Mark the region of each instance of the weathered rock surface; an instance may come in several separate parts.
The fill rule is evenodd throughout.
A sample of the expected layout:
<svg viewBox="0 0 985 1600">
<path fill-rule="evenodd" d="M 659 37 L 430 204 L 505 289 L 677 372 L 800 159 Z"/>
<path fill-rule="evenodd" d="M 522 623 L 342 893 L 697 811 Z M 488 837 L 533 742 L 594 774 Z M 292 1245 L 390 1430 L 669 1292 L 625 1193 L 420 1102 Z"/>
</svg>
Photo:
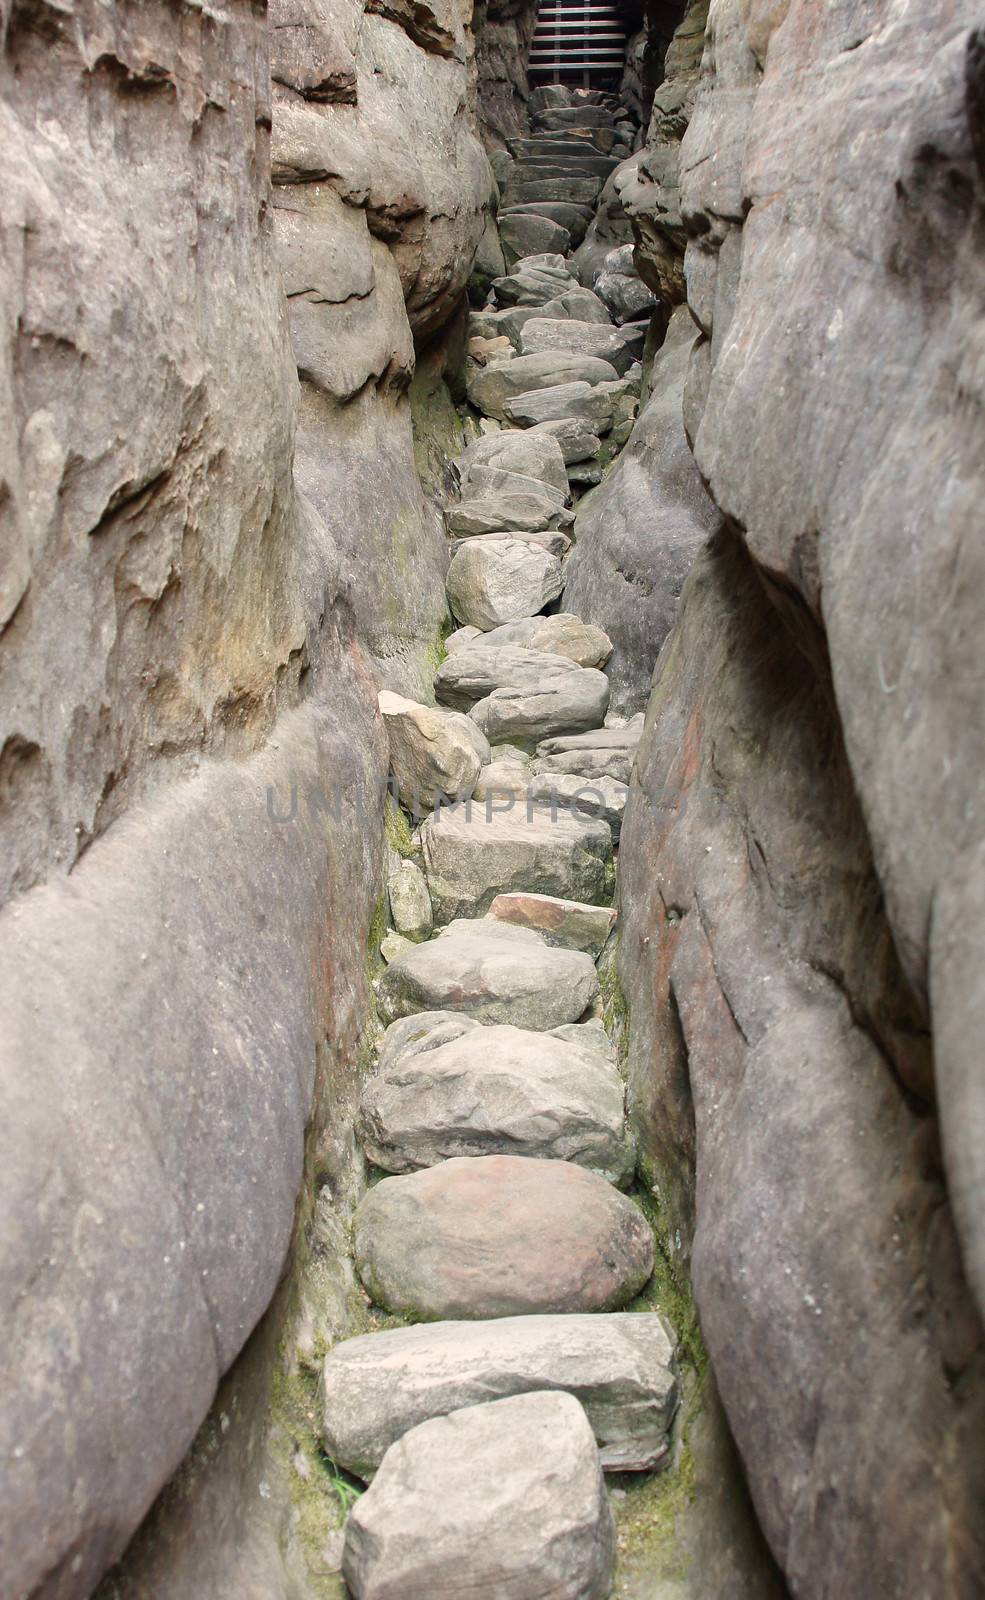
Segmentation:
<svg viewBox="0 0 985 1600">
<path fill-rule="evenodd" d="M 538 747 L 533 765 L 535 773 L 570 773 L 589 779 L 608 776 L 623 784 L 629 784 L 633 760 L 643 732 L 643 717 L 642 712 L 623 726 L 606 727 L 589 733 L 557 736 L 545 740 Z"/>
<path fill-rule="evenodd" d="M 566 1394 L 531 1393 L 465 1409 L 417 1426 L 391 1447 L 370 1489 L 355 1504 L 347 1521 L 343 1573 L 354 1600 L 388 1600 L 394 1596 L 485 1593 L 535 1600 L 549 1595 L 601 1600 L 610 1592 L 615 1556 L 615 1534 L 592 1430 L 578 1402 Z"/>
<path fill-rule="evenodd" d="M 567 502 L 568 490 L 563 450 L 556 439 L 515 431 L 505 430 L 477 441 L 466 451 L 459 464 L 464 489 L 484 480 L 480 475 L 483 469 L 493 469 L 522 475 L 540 482 L 553 489 Z"/>
<path fill-rule="evenodd" d="M 473 1405 L 533 1391 L 567 1391 L 581 1403 L 594 1432 L 604 1470 L 641 1470 L 662 1459 L 677 1398 L 673 1343 L 661 1318 L 651 1314 L 611 1313 L 607 1315 L 530 1316 L 473 1322 L 438 1322 L 346 1340 L 331 1351 L 323 1364 L 321 1391 L 323 1440 L 330 1459 L 366 1480 L 376 1472 L 389 1446 L 418 1424 Z"/>
<path fill-rule="evenodd" d="M 494 753 L 494 759 L 482 769 L 474 791 L 474 797 L 478 800 L 490 800 L 492 809 L 498 809 L 502 800 L 508 796 L 525 797 L 529 781 L 531 761 L 528 756 L 518 751 L 517 755 L 501 756 Z"/>
<path fill-rule="evenodd" d="M 644 706 L 658 652 L 673 622 L 681 587 L 694 558 L 721 517 L 705 490 L 684 434 L 681 407 L 688 362 L 696 337 L 686 307 L 673 318 L 666 340 L 654 363 L 650 397 L 642 412 L 630 442 L 605 482 L 580 503 L 576 523 L 576 544 L 567 567 L 564 607 L 603 627 L 614 644 L 608 668 L 614 708 L 635 712 Z"/>
<path fill-rule="evenodd" d="M 443 810 L 423 824 L 421 840 L 425 869 L 437 924 L 457 918 L 482 916 L 498 892 L 525 889 L 598 904 L 609 897 L 612 854 L 611 832 L 605 822 L 526 803 L 510 803 L 510 797 L 500 796 L 453 811 Z"/>
<path fill-rule="evenodd" d="M 487 533 L 534 532 L 571 524 L 574 517 L 565 511 L 557 499 L 543 493 L 491 493 L 466 500 L 446 511 L 445 522 L 448 533 L 463 536 L 480 536 Z"/>
<path fill-rule="evenodd" d="M 981 1333 L 963 1278 L 927 1105 L 932 1083 L 924 1022 L 901 975 L 824 677 L 814 677 L 807 630 L 794 643 L 731 535 L 723 534 L 700 560 L 684 592 L 681 622 L 664 651 L 622 835 L 620 972 L 629 1007 L 632 1117 L 686 1249 L 693 1227 L 692 1270 L 702 1326 L 763 1528 L 795 1590 L 824 1596 L 846 1580 L 869 1593 L 901 1593 L 915 1564 L 935 1575 L 930 1586 L 972 1596 L 979 1585 L 983 1553 L 977 1519 L 944 1514 L 940 1494 L 972 1503 L 985 1488 L 985 1365 Z M 695 1148 L 701 1185 L 695 1217 L 691 1161 Z"/>
<path fill-rule="evenodd" d="M 482 762 L 463 720 L 436 707 L 420 705 L 388 691 L 379 694 L 379 707 L 389 740 L 390 766 L 398 787 L 401 801 L 411 811 L 434 806 L 440 797 L 457 799 L 471 796 Z"/>
<path fill-rule="evenodd" d="M 439 937 L 414 947 L 389 965 L 377 984 L 381 1015 L 387 1023 L 420 1011 L 450 1010 L 463 1013 L 475 1021 L 491 1024 L 505 1023 L 545 1031 L 579 1018 L 599 993 L 598 976 L 593 963 L 585 954 L 552 949 L 533 932 L 478 920 L 453 922 Z"/>
<path fill-rule="evenodd" d="M 394 1174 L 431 1166 L 450 1157 L 507 1154 L 572 1161 L 597 1173 L 620 1188 L 629 1184 L 636 1160 L 625 1129 L 622 1079 L 598 1053 L 540 1033 L 504 1025 L 470 1030 L 443 1046 L 400 1060 L 368 1082 L 361 1097 L 358 1132 L 366 1154 L 373 1163 Z"/>
<path fill-rule="evenodd" d="M 614 399 L 608 385 L 593 385 L 583 381 L 571 381 L 550 386 L 537 391 L 528 391 L 504 402 L 504 414 L 509 421 L 522 428 L 550 422 L 587 422 L 590 426 L 588 432 L 603 434 L 612 426 Z"/>
<path fill-rule="evenodd" d="M 489 909 L 489 917 L 534 929 L 541 934 L 547 943 L 585 951 L 597 959 L 615 923 L 617 914 L 613 907 L 589 905 L 548 895 L 517 891 L 496 896 Z"/>
<path fill-rule="evenodd" d="M 374 1300 L 387 1309 L 426 1318 L 478 1319 L 542 1312 L 597 1312 L 622 1307 L 642 1288 L 653 1270 L 654 1249 L 651 1229 L 637 1206 L 597 1175 L 571 1163 L 506 1155 L 452 1159 L 420 1172 L 382 1180 L 361 1200 L 354 1221 L 354 1250 L 359 1275 Z"/>
<path fill-rule="evenodd" d="M 555 686 L 563 693 L 565 686 L 578 684 L 580 669 L 566 656 L 556 655 L 519 643 L 500 642 L 504 629 L 497 629 L 479 636 L 479 642 L 456 653 L 441 664 L 435 678 L 435 696 L 443 703 L 465 711 L 501 687 L 532 690 L 549 685 Z M 546 618 L 523 619 L 532 623 L 547 622 Z M 495 639 L 495 647 L 488 647 L 486 641 Z"/>
<path fill-rule="evenodd" d="M 429 937 L 432 930 L 432 911 L 425 878 L 420 868 L 412 861 L 398 858 L 390 865 L 387 875 L 387 888 L 390 911 L 396 932 L 415 942 Z"/>
<path fill-rule="evenodd" d="M 533 616 L 560 594 L 564 582 L 561 564 L 557 557 L 524 541 L 501 536 L 482 540 L 469 540 L 456 551 L 448 568 L 447 587 L 450 604 L 457 619 L 486 631 L 518 618 Z"/>
<path fill-rule="evenodd" d="M 534 800 L 559 809 L 567 809 L 571 814 L 603 818 L 611 828 L 614 841 L 618 843 L 628 792 L 627 784 L 604 775 L 588 780 L 581 776 L 561 773 L 542 773 L 534 771 L 529 776 L 528 791 Z"/>
<path fill-rule="evenodd" d="M 529 746 L 563 731 L 576 732 L 601 726 L 609 701 L 609 679 L 599 670 L 572 667 L 551 679 L 546 678 L 536 687 L 498 688 L 474 706 L 470 714 L 491 742 L 513 741 Z"/>
<path fill-rule="evenodd" d="M 568 465 L 589 460 L 598 456 L 602 444 L 590 423 L 573 418 L 542 421 L 528 430 L 528 436 L 535 437 L 545 436 L 555 439 L 561 449 L 564 460 Z"/>
<path fill-rule="evenodd" d="M 521 355 L 504 364 L 478 370 L 468 384 L 469 401 L 486 415 L 501 420 L 508 418 L 507 403 L 519 396 L 564 384 L 584 384 L 591 386 L 615 380 L 618 375 L 610 362 L 589 354 L 582 355 L 576 352 L 548 350 L 538 354 Z"/>
<path fill-rule="evenodd" d="M 377 1068 L 383 1073 L 400 1060 L 439 1046 L 480 1025 L 472 1019 L 455 1012 L 435 1010 L 423 1012 L 399 1018 L 388 1026 L 380 1043 Z"/>
<path fill-rule="evenodd" d="M 602 630 L 592 625 L 587 625 L 573 613 L 556 613 L 548 616 L 522 619 L 487 632 L 482 638 L 485 648 L 498 650 L 505 647 L 518 646 L 531 651 L 563 657 L 582 667 L 603 668 L 611 653 L 611 642 Z"/>
<path fill-rule="evenodd" d="M 625 374 L 635 358 L 630 347 L 616 328 L 595 322 L 582 322 L 569 318 L 559 319 L 542 316 L 528 319 L 521 330 L 519 345 L 522 355 L 557 351 L 564 352 L 571 351 L 596 356 L 608 362 L 619 376 Z"/>
<path fill-rule="evenodd" d="M 556 252 L 565 254 L 571 242 L 571 235 L 567 228 L 543 215 L 505 213 L 500 215 L 499 224 L 500 236 L 504 246 L 508 265 L 525 256 L 539 252 Z"/>
</svg>

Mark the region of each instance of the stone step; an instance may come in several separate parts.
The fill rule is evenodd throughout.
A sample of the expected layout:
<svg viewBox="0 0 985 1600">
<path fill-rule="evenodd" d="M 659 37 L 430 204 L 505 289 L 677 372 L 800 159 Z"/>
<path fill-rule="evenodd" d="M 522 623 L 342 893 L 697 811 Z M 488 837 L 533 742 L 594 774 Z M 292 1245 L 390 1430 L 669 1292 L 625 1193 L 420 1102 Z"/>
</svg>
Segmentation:
<svg viewBox="0 0 985 1600">
<path fill-rule="evenodd" d="M 599 994 L 598 974 L 589 955 L 553 948 L 531 931 L 480 919 L 455 921 L 437 937 L 399 953 L 376 983 L 381 1019 L 386 1023 L 423 1011 L 449 1010 L 488 1024 L 506 1023 L 543 1032 L 579 1019 Z"/>
<path fill-rule="evenodd" d="M 451 559 L 446 577 L 446 586 L 450 607 L 457 621 L 487 631 L 504 623 L 535 615 L 561 594 L 564 582 L 563 569 L 558 558 L 524 540 L 499 535 L 486 539 L 468 541 L 457 549 Z"/>
<path fill-rule="evenodd" d="M 517 158 L 511 174 L 511 182 L 516 181 L 519 174 L 525 179 L 544 176 L 593 175 L 606 179 L 620 164 L 619 158 L 597 151 L 573 150 L 566 147 L 556 146 L 545 153 L 525 153 Z"/>
<path fill-rule="evenodd" d="M 613 128 L 615 120 L 611 111 L 602 106 L 571 106 L 565 107 L 546 108 L 533 114 L 531 118 L 531 127 L 535 130 L 543 129 L 556 130 Z"/>
<path fill-rule="evenodd" d="M 466 1323 L 444 1321 L 360 1336 L 337 1345 L 324 1360 L 321 1390 L 321 1435 L 328 1458 L 365 1481 L 376 1473 L 389 1446 L 422 1422 L 477 1404 L 535 1391 L 565 1391 L 579 1400 L 592 1427 L 605 1471 L 648 1470 L 665 1459 L 678 1396 L 674 1367 L 675 1345 L 662 1318 L 655 1314 L 613 1313 L 565 1316 L 539 1315 Z"/>
<path fill-rule="evenodd" d="M 622 1189 L 632 1180 L 636 1160 L 624 1117 L 624 1085 L 616 1068 L 587 1044 L 582 1046 L 531 1030 L 502 1025 L 476 1028 L 430 1051 L 402 1057 L 367 1082 L 361 1095 L 357 1132 L 368 1160 L 390 1173 L 402 1173 L 433 1166 L 449 1158 L 505 1154 L 574 1162 Z"/>
<path fill-rule="evenodd" d="M 609 700 L 609 683 L 604 673 L 594 669 L 572 669 L 565 676 L 517 689 L 507 687 L 497 688 L 473 706 L 470 715 L 491 744 L 513 742 L 524 748 L 533 748 L 542 739 L 563 730 L 581 730 L 601 725 Z"/>
<path fill-rule="evenodd" d="M 467 390 L 470 403 L 486 416 L 502 421 L 507 418 L 506 405 L 508 401 L 523 394 L 568 383 L 583 382 L 593 386 L 615 380 L 618 375 L 610 362 L 574 351 L 561 350 L 521 355 L 501 365 L 480 369 L 468 379 Z"/>
<path fill-rule="evenodd" d="M 489 651 L 508 646 L 519 646 L 534 651 L 562 657 L 580 667 L 604 667 L 612 652 L 612 642 L 602 629 L 593 624 L 586 624 L 576 615 L 564 612 L 517 621 L 490 631 L 481 637 L 481 645 Z M 530 438 L 529 432 L 520 436 Z"/>
<path fill-rule="evenodd" d="M 528 264 L 536 258 L 525 257 L 516 263 L 510 273 L 493 279 L 491 286 L 497 305 L 501 308 L 517 305 L 538 305 L 579 287 L 577 280 L 563 264 L 563 257 L 546 258 L 557 260 L 561 265 L 548 267 Z"/>
<path fill-rule="evenodd" d="M 639 1292 L 652 1274 L 655 1242 L 648 1222 L 632 1201 L 595 1174 L 569 1162 L 491 1155 L 449 1160 L 410 1175 L 383 1179 L 365 1194 L 354 1217 L 354 1252 L 358 1274 L 374 1302 L 390 1311 L 425 1319 L 481 1319 L 541 1313 L 599 1312 L 621 1308 Z"/>
<path fill-rule="evenodd" d="M 525 432 L 527 437 L 545 436 L 554 439 L 558 444 L 567 467 L 573 464 L 590 461 L 597 457 L 601 448 L 601 439 L 594 433 L 590 423 L 573 418 L 539 423 Z"/>
<path fill-rule="evenodd" d="M 604 819 L 610 827 L 614 843 L 618 843 L 622 820 L 628 797 L 628 785 L 607 775 L 590 778 L 560 773 L 540 773 L 534 770 L 529 777 L 525 792 L 533 800 L 574 815 L 582 815 Z"/>
<path fill-rule="evenodd" d="M 602 435 L 612 427 L 616 397 L 609 385 L 591 385 L 586 382 L 571 381 L 534 391 L 528 391 L 504 402 L 503 409 L 507 420 L 521 427 L 534 426 L 543 422 L 577 421 L 590 423 L 592 432 Z"/>
<path fill-rule="evenodd" d="M 487 473 L 502 472 L 522 476 L 542 484 L 566 501 L 567 483 L 562 449 L 558 441 L 544 437 L 536 439 L 528 433 L 515 430 L 507 430 L 476 440 L 455 464 L 464 490 L 488 487 L 492 483 Z"/>
<path fill-rule="evenodd" d="M 542 201 L 538 202 L 527 202 L 517 206 L 505 206 L 499 211 L 498 219 L 501 236 L 503 224 L 506 219 L 527 216 L 544 217 L 568 231 L 570 243 L 568 249 L 577 248 L 584 238 L 593 215 L 592 208 L 567 202 Z"/>
<path fill-rule="evenodd" d="M 557 499 L 542 492 L 503 492 L 493 491 L 487 494 L 472 496 L 446 509 L 445 526 L 449 534 L 465 536 L 493 533 L 530 532 L 552 528 L 567 528 L 574 522 L 574 516 Z"/>
<path fill-rule="evenodd" d="M 468 711 L 498 690 L 527 691 L 551 688 L 563 693 L 567 688 L 574 704 L 578 703 L 580 685 L 584 681 L 588 691 L 598 692 L 597 673 L 585 681 L 580 676 L 585 669 L 565 656 L 520 643 L 497 642 L 495 637 L 512 628 L 549 623 L 551 618 L 530 618 L 523 624 L 511 624 L 480 637 L 477 641 L 446 659 L 439 668 L 434 681 L 435 697 L 440 703 L 461 711 Z"/>
<path fill-rule="evenodd" d="M 559 512 L 564 510 L 568 499 L 566 480 L 563 485 L 558 481 L 549 483 L 535 476 L 492 463 L 497 457 L 501 460 L 508 456 L 508 452 L 491 452 L 485 461 L 474 458 L 468 470 L 462 500 L 505 494 L 535 494 L 553 503 Z M 521 444 L 527 439 L 525 434 L 515 431 L 512 436 Z M 557 478 L 558 461 L 552 459 L 551 468 Z"/>
<path fill-rule="evenodd" d="M 449 544 L 449 552 L 452 557 L 467 543 L 480 543 L 508 537 L 519 542 L 535 545 L 559 558 L 566 557 L 572 546 L 572 539 L 566 534 L 558 530 L 521 530 L 511 529 L 503 532 L 474 533 L 466 537 L 452 538 Z"/>
<path fill-rule="evenodd" d="M 610 727 L 583 734 L 552 736 L 538 745 L 533 770 L 538 773 L 555 774 L 568 773 L 588 779 L 609 776 L 622 783 L 628 783 L 632 763 L 643 732 L 643 717 L 641 713 L 623 727 Z"/>
<path fill-rule="evenodd" d="M 498 895 L 492 903 L 489 913 L 490 918 L 533 929 L 542 935 L 547 943 L 583 951 L 598 959 L 615 923 L 617 913 L 613 907 L 589 905 L 556 897 L 522 891 Z"/>
<path fill-rule="evenodd" d="M 509 201 L 519 203 L 542 201 L 564 201 L 595 204 L 602 189 L 602 178 L 590 176 L 573 177 L 563 176 L 529 181 L 523 180 L 511 185 L 508 190 Z"/>
<path fill-rule="evenodd" d="M 507 264 L 536 251 L 549 251 L 567 253 L 572 244 L 572 234 L 567 228 L 545 216 L 527 215 L 512 215 L 505 213 L 499 216 L 499 230 L 500 240 L 507 258 Z"/>
<path fill-rule="evenodd" d="M 636 337 L 626 341 L 618 329 L 595 322 L 583 322 L 568 318 L 535 317 L 527 320 L 521 330 L 519 346 L 522 356 L 548 352 L 561 352 L 596 356 L 609 362 L 619 376 L 624 376 L 636 358 Z"/>
<path fill-rule="evenodd" d="M 414 1427 L 390 1448 L 371 1487 L 354 1504 L 346 1524 L 342 1571 L 352 1600 L 382 1600 L 485 1595 L 531 1600 L 565 1596 L 599 1600 L 610 1593 L 615 1561 L 615 1531 L 591 1427 L 577 1401 L 567 1394 L 537 1392 L 465 1408 Z"/>
<path fill-rule="evenodd" d="M 483 917 L 497 894 L 515 890 L 528 890 L 601 905 L 611 900 L 612 842 L 608 823 L 560 811 L 554 816 L 549 808 L 514 803 L 512 807 L 502 797 L 442 811 L 422 825 L 421 844 L 436 926 L 458 918 Z"/>
</svg>

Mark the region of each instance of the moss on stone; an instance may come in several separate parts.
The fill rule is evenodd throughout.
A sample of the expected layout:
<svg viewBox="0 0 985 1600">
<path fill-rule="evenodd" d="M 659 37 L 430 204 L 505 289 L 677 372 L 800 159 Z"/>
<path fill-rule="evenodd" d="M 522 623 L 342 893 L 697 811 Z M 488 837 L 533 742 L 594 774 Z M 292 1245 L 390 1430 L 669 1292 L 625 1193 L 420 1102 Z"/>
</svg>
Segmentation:
<svg viewBox="0 0 985 1600">
<path fill-rule="evenodd" d="M 664 1472 L 639 1476 L 621 1475 L 610 1480 L 610 1488 L 615 1490 L 612 1500 L 617 1532 L 617 1572 L 613 1595 L 622 1600 L 655 1593 L 657 1584 L 678 1582 L 685 1578 L 690 1562 L 689 1553 L 681 1535 L 680 1520 L 694 1501 L 696 1476 L 693 1452 L 684 1438 L 674 1465 Z"/>
<path fill-rule="evenodd" d="M 392 795 L 387 793 L 384 805 L 384 833 L 388 846 L 404 859 L 411 859 L 415 854 L 410 821 L 407 815 L 398 804 Z"/>
</svg>

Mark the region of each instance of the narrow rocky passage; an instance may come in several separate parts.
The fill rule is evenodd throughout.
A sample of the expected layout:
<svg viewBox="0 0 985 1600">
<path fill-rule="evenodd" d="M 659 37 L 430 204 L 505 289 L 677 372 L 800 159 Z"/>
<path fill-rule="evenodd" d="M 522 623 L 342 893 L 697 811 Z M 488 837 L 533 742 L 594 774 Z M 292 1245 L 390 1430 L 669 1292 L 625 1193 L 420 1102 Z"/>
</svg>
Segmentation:
<svg viewBox="0 0 985 1600">
<path fill-rule="evenodd" d="M 337 1467 L 370 1484 L 347 1518 L 342 1571 L 354 1597 L 457 1594 L 593 1597 L 611 1592 L 617 1541 L 604 1472 L 648 1473 L 667 1465 L 679 1393 L 674 1332 L 659 1310 L 637 1300 L 654 1270 L 654 1232 L 629 1190 L 637 1169 L 616 1050 L 604 1026 L 598 963 L 613 932 L 616 845 L 642 719 L 609 716 L 608 636 L 558 607 L 579 493 L 598 480 L 630 432 L 641 385 L 645 298 L 625 289 L 626 263 L 613 260 L 611 303 L 578 282 L 569 256 L 585 235 L 620 133 L 616 107 L 603 95 L 545 88 L 532 99 L 534 137 L 518 141 L 501 234 L 514 263 L 471 322 L 469 395 L 481 431 L 457 464 L 462 496 L 445 511 L 452 549 L 446 588 L 456 627 L 434 681 L 436 706 L 380 694 L 407 840 L 388 867 L 391 920 L 376 997 L 386 1031 L 359 1110 L 364 1155 L 382 1173 L 357 1208 L 353 1234 L 356 1270 L 375 1307 L 408 1324 L 349 1339 L 329 1351 L 323 1371 L 323 1446 Z"/>
</svg>

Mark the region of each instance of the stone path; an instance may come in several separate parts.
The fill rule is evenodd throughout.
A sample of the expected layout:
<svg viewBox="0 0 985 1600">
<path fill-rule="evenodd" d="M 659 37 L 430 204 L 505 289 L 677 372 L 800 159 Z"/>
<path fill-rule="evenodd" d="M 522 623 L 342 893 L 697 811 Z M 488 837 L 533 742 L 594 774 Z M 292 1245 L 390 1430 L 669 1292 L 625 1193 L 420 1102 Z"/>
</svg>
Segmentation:
<svg viewBox="0 0 985 1600">
<path fill-rule="evenodd" d="M 578 282 L 569 256 L 584 236 L 605 179 L 625 152 L 608 97 L 551 88 L 534 96 L 531 137 L 516 142 L 499 225 L 511 265 L 472 320 L 467 389 L 484 431 L 457 464 L 461 495 L 447 510 L 449 606 L 457 623 L 429 707 L 381 694 L 399 799 L 417 823 L 411 856 L 390 860 L 388 964 L 376 987 L 385 1032 L 376 1074 L 364 1087 L 357 1129 L 369 1162 L 384 1172 L 359 1204 L 353 1230 L 356 1269 L 373 1302 L 415 1325 L 341 1342 L 324 1361 L 323 1445 L 333 1462 L 371 1484 L 348 1517 L 343 1572 L 356 1600 L 435 1594 L 602 1598 L 612 1587 L 615 1539 L 602 1471 L 649 1470 L 664 1461 L 677 1400 L 673 1334 L 655 1313 L 622 1313 L 653 1272 L 654 1235 L 630 1194 L 636 1161 L 614 1051 L 601 1025 L 597 961 L 612 931 L 615 847 L 641 722 L 608 717 L 607 636 L 558 609 L 578 495 L 598 480 L 630 432 L 639 394 L 644 332 L 624 261 L 606 263 L 610 298 Z"/>
</svg>

